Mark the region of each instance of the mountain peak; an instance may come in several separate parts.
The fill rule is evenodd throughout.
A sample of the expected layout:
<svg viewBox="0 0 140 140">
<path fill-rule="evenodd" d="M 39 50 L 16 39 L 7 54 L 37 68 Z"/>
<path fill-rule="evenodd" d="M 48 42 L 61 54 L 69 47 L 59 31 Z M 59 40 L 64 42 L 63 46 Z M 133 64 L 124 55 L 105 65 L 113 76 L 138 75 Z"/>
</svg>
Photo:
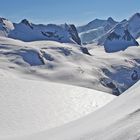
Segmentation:
<svg viewBox="0 0 140 140">
<path fill-rule="evenodd" d="M 21 22 L 21 23 L 26 25 L 30 27 L 32 29 L 33 29 L 32 24 L 31 22 L 26 19 L 23 19 Z"/>
<path fill-rule="evenodd" d="M 111 17 L 110 17 L 107 19 L 107 23 L 114 24 L 118 23 Z"/>
<path fill-rule="evenodd" d="M 136 14 L 133 15 L 136 16 L 140 18 L 140 13 L 136 13 Z"/>
<path fill-rule="evenodd" d="M 30 25 L 32 23 L 26 19 L 24 19 L 20 22 L 27 25 Z"/>
<path fill-rule="evenodd" d="M 140 13 L 136 13 L 129 19 L 131 20 L 140 19 Z"/>
<path fill-rule="evenodd" d="M 112 17 L 110 17 L 106 20 L 110 22 L 111 20 L 111 22 L 114 21 Z"/>
</svg>

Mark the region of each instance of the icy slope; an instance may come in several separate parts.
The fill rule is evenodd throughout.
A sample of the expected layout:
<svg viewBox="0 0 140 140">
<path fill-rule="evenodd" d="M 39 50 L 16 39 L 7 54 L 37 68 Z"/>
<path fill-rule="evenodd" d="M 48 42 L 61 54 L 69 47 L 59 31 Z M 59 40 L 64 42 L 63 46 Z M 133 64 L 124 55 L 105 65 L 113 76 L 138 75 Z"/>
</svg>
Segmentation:
<svg viewBox="0 0 140 140">
<path fill-rule="evenodd" d="M 0 70 L 0 138 L 17 135 L 21 135 L 28 134 L 46 129 L 49 129 L 53 127 L 59 126 L 63 124 L 79 118 L 84 116 L 92 112 L 114 99 L 114 96 L 101 92 L 84 88 L 64 85 L 65 84 L 56 84 L 47 82 L 31 80 L 21 79 L 15 76 L 16 77 L 12 76 L 11 77 L 12 73 Z"/>
<path fill-rule="evenodd" d="M 140 91 L 139 93 L 140 87 L 140 83 L 138 82 L 137 84 L 133 86 L 133 87 L 104 107 L 89 115 L 83 118 L 65 125 L 61 127 L 56 128 L 49 131 L 44 131 L 28 136 L 15 138 L 13 139 L 6 139 L 9 140 L 47 140 L 98 140 L 103 140 L 101 139 L 108 140 L 139 140 L 140 138 L 140 132 L 139 134 L 140 126 L 140 101 L 139 103 L 140 97 Z"/>
</svg>

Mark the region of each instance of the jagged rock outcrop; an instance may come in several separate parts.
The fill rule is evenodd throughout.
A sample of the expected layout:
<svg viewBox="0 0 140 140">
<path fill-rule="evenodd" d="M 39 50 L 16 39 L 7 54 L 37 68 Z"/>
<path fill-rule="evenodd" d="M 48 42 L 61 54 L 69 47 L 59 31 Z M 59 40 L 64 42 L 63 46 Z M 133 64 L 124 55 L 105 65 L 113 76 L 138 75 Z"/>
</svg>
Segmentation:
<svg viewBox="0 0 140 140">
<path fill-rule="evenodd" d="M 0 36 L 7 37 L 10 32 L 10 31 L 14 29 L 14 26 L 12 22 L 5 18 L 2 18 L 1 16 L 0 21 Z"/>
</svg>

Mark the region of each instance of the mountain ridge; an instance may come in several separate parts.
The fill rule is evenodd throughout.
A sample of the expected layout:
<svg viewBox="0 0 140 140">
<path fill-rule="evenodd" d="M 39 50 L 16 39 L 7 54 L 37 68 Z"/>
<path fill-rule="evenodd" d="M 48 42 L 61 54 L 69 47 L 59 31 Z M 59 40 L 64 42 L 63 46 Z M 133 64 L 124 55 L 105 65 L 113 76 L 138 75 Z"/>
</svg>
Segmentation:
<svg viewBox="0 0 140 140">
<path fill-rule="evenodd" d="M 0 18 L 0 36 L 9 37 L 9 38 L 18 39 L 20 40 L 29 42 L 30 41 L 44 40 L 48 40 L 57 41 L 63 43 L 75 43 L 81 45 L 81 41 L 78 35 L 75 25 L 71 24 L 66 24 L 66 23 L 61 25 L 51 24 L 44 25 L 42 24 L 34 24 L 27 20 L 28 19 L 24 19 L 19 23 L 13 23 L 7 19 L 3 18 Z"/>
<path fill-rule="evenodd" d="M 124 19 L 123 21 L 119 22 L 115 21 L 114 19 L 110 17 L 106 20 L 102 20 L 96 19 L 92 21 L 85 25 L 77 27 L 78 33 L 79 31 L 79 35 L 81 38 L 81 40 L 83 44 L 89 44 L 93 43 L 104 44 L 104 39 L 103 39 L 105 35 L 109 33 L 108 32 L 114 28 L 118 24 L 122 24 L 125 29 L 129 29 L 128 30 L 132 36 L 136 39 L 139 37 L 140 37 L 140 13 L 135 13 L 135 14 L 131 16 L 128 20 Z M 102 23 L 97 25 L 99 26 L 96 26 L 97 22 L 94 21 L 99 21 Z M 105 22 L 108 25 L 104 25 Z M 102 40 L 103 42 L 101 43 L 100 41 Z M 92 25 L 92 26 L 89 25 L 93 24 Z M 89 28 L 86 27 L 89 26 Z"/>
</svg>

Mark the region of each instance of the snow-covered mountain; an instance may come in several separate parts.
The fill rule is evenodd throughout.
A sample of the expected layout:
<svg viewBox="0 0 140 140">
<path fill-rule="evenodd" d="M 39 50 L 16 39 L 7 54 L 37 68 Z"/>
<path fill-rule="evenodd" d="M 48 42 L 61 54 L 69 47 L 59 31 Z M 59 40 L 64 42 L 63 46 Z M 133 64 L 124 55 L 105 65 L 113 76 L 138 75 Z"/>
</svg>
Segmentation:
<svg viewBox="0 0 140 140">
<path fill-rule="evenodd" d="M 126 24 L 126 26 L 129 31 L 134 38 L 136 38 L 140 37 L 140 13 L 137 13 L 135 14 L 130 18 Z"/>
<path fill-rule="evenodd" d="M 104 45 L 105 41 L 109 39 L 108 38 L 112 32 L 112 30 L 119 30 L 119 27 L 121 28 L 120 30 L 128 30 L 126 31 L 130 33 L 130 35 L 135 39 L 131 39 L 133 40 L 138 38 L 139 36 L 140 38 L 140 13 L 137 13 L 132 16 L 132 17 L 127 20 L 126 19 L 120 22 L 118 22 L 114 21 L 111 17 L 106 20 L 102 20 L 96 19 L 85 25 L 77 27 L 77 29 L 79 33 L 79 35 L 83 44 L 87 44 L 96 43 L 100 45 Z M 119 48 L 118 49 L 119 50 L 122 48 L 122 50 L 128 47 L 125 47 L 131 45 L 135 45 L 137 44 L 135 40 L 134 42 L 136 43 L 131 43 L 134 41 L 128 43 L 128 39 L 127 41 L 120 42 L 122 45 L 123 46 Z M 116 52 L 117 50 L 117 48 L 116 47 Z M 123 45 L 124 43 L 126 45 Z M 120 25 L 121 23 L 121 27 Z M 125 29 L 122 29 L 123 28 Z"/>
<path fill-rule="evenodd" d="M 0 18 L 0 36 L 4 36 L 7 37 L 10 32 L 10 31 L 14 30 L 14 26 L 12 22 L 7 19 L 3 18 Z"/>
<path fill-rule="evenodd" d="M 104 20 L 96 19 L 92 21 L 86 25 L 85 25 L 78 27 L 77 28 L 77 29 L 79 33 L 79 35 L 83 44 L 86 44 L 94 42 L 101 36 L 104 34 L 118 23 L 115 21 L 110 17 L 106 20 Z"/>
<path fill-rule="evenodd" d="M 104 42 L 104 47 L 106 52 L 116 52 L 118 51 L 127 49 L 130 46 L 136 46 L 140 45 L 138 43 L 135 39 L 125 27 L 124 28 L 122 24 L 117 24 L 115 27 L 106 34 L 106 38 Z"/>
<path fill-rule="evenodd" d="M 2 18 L 0 18 L 0 36 L 3 36 L 11 38 L 18 39 L 24 41 L 29 41 L 46 40 L 51 40 L 60 42 L 65 43 L 76 43 L 80 45 L 81 43 L 81 41 L 79 37 L 75 26 L 74 25 L 70 25 L 66 24 L 60 25 L 51 24 L 45 25 L 40 24 L 38 25 L 32 23 L 25 19 L 23 20 L 19 23 L 13 23 L 6 19 Z"/>
<path fill-rule="evenodd" d="M 106 20 L 96 19 L 92 21 L 85 25 L 77 27 L 77 29 L 79 33 L 87 31 L 92 29 L 96 29 L 97 28 L 105 25 Z"/>
<path fill-rule="evenodd" d="M 98 45 L 104 45 L 105 50 L 108 52 L 114 52 L 127 49 L 130 46 L 138 46 L 138 42 L 134 39 L 137 39 L 140 35 L 140 14 L 138 13 L 134 14 L 129 20 L 123 20 L 123 21 L 119 23 L 109 31 L 105 34 L 101 36 L 98 40 Z"/>
</svg>

